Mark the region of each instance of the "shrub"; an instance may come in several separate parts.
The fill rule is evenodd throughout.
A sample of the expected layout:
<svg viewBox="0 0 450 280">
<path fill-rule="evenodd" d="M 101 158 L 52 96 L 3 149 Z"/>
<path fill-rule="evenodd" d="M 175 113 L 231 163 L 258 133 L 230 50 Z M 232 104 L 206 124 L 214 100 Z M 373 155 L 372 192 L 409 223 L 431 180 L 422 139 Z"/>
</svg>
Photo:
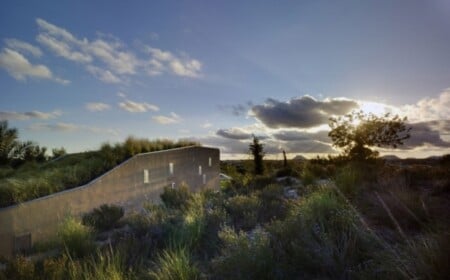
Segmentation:
<svg viewBox="0 0 450 280">
<path fill-rule="evenodd" d="M 258 219 L 258 214 L 261 203 L 260 199 L 254 195 L 246 196 L 242 195 L 238 195 L 228 199 L 225 206 L 233 221 L 235 228 L 240 229 L 249 230 L 255 227 L 257 223 Z"/>
<path fill-rule="evenodd" d="M 111 228 L 124 216 L 124 211 L 122 207 L 114 205 L 103 204 L 98 208 L 96 208 L 91 212 L 83 215 L 82 219 L 82 223 L 85 225 L 90 226 L 98 230 L 106 230 Z"/>
<path fill-rule="evenodd" d="M 23 280 L 34 279 L 35 269 L 34 263 L 22 256 L 16 256 L 15 258 L 8 262 L 4 270 L 2 272 L 0 269 L 0 279 L 12 279 Z"/>
<path fill-rule="evenodd" d="M 87 255 L 92 252 L 95 248 L 92 232 L 90 228 L 83 225 L 72 217 L 68 217 L 63 223 L 60 227 L 58 234 L 66 249 L 69 254 L 74 257 L 83 257 Z"/>
<path fill-rule="evenodd" d="M 166 207 L 170 208 L 181 209 L 185 209 L 187 206 L 192 195 L 187 186 L 185 185 L 180 185 L 182 186 L 175 188 L 170 187 L 172 186 L 168 186 L 164 187 L 163 193 L 160 195 L 162 201 Z"/>
<path fill-rule="evenodd" d="M 179 248 L 177 249 L 167 249 L 165 250 L 157 256 L 156 261 L 154 265 L 154 269 L 148 273 L 151 279 L 160 280 L 189 280 L 200 279 L 201 275 L 199 270 L 192 261 L 188 250 L 184 248 Z"/>
<path fill-rule="evenodd" d="M 356 169 L 351 166 L 346 166 L 338 171 L 335 180 L 336 185 L 345 196 L 350 199 L 355 197 L 361 189 L 361 179 L 360 173 Z"/>
<path fill-rule="evenodd" d="M 370 252 L 376 248 L 372 241 L 358 223 L 356 218 L 335 193 L 328 189 L 320 189 L 308 196 L 293 209 L 291 214 L 283 221 L 276 221 L 269 226 L 269 232 L 271 233 L 274 246 L 275 258 L 280 261 L 282 277 L 287 279 L 300 278 L 329 278 L 345 279 L 354 277 L 358 272 L 358 267 L 362 267 L 371 259 Z"/>
<path fill-rule="evenodd" d="M 270 239 L 267 232 L 258 227 L 249 234 L 243 232 L 237 233 L 229 227 L 226 227 L 218 233 L 222 243 L 220 254 L 212 260 L 212 271 L 217 279 L 274 279 L 274 260 L 272 252 L 270 248 Z"/>
</svg>

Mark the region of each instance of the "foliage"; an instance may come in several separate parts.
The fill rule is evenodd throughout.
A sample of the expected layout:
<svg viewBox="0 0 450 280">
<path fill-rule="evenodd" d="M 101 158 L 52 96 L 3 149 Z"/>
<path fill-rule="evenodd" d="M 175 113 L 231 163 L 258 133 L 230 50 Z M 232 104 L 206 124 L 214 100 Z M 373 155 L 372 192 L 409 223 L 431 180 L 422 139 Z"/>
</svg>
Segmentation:
<svg viewBox="0 0 450 280">
<path fill-rule="evenodd" d="M 103 204 L 98 208 L 92 209 L 94 210 L 89 213 L 84 214 L 82 218 L 82 222 L 83 224 L 94 228 L 98 230 L 106 230 L 111 228 L 124 216 L 124 211 L 122 207 L 114 205 Z"/>
<path fill-rule="evenodd" d="M 18 134 L 17 129 L 13 128 L 8 128 L 8 121 L 0 121 L 0 165 L 4 165 L 8 164 L 15 168 L 19 166 L 25 162 L 32 161 L 43 162 L 47 159 L 45 155 L 46 151 L 46 147 L 40 147 L 34 143 L 30 141 L 22 142 L 18 140 Z"/>
<path fill-rule="evenodd" d="M 405 124 L 406 117 L 402 119 L 398 116 L 390 117 L 390 114 L 388 113 L 381 117 L 371 114 L 366 115 L 361 110 L 338 118 L 331 117 L 329 124 L 331 130 L 328 135 L 332 138 L 333 145 L 339 148 L 344 148 L 345 155 L 352 159 L 361 160 L 365 160 L 376 156 L 378 154 L 367 147 L 396 147 L 403 144 L 403 140 L 407 140 L 410 136 L 409 132 L 411 128 L 407 128 Z"/>
<path fill-rule="evenodd" d="M 186 185 L 182 185 L 173 189 L 171 186 L 168 186 L 164 187 L 163 193 L 160 195 L 161 199 L 165 206 L 169 208 L 182 209 L 186 208 L 190 199 L 192 195 L 189 189 Z"/>
<path fill-rule="evenodd" d="M 167 249 L 165 250 L 157 256 L 155 264 L 154 269 L 149 272 L 150 279 L 161 280 L 188 280 L 201 279 L 200 271 L 193 263 L 190 255 L 188 250 L 184 248 L 178 248 L 176 249 Z"/>
<path fill-rule="evenodd" d="M 74 257 L 82 257 L 86 256 L 92 252 L 95 248 L 92 231 L 90 228 L 83 225 L 73 217 L 68 217 L 59 228 L 58 234 L 65 248 L 70 255 Z"/>
<path fill-rule="evenodd" d="M 264 158 L 263 144 L 260 143 L 258 138 L 255 136 L 253 136 L 253 141 L 249 146 L 250 151 L 253 157 L 254 167 L 254 175 L 261 175 L 264 173 L 264 169 L 263 156 Z"/>
<path fill-rule="evenodd" d="M 62 148 L 56 148 L 52 149 L 52 158 L 54 159 L 58 158 L 67 154 L 67 153 L 64 147 L 60 147 Z"/>
<path fill-rule="evenodd" d="M 249 230 L 255 227 L 257 223 L 258 219 L 258 214 L 261 203 L 260 199 L 254 195 L 244 196 L 246 195 L 236 195 L 236 196 L 229 198 L 225 206 L 228 212 L 233 220 L 234 227 L 238 229 Z"/>
<path fill-rule="evenodd" d="M 220 255 L 212 260 L 212 270 L 216 279 L 274 279 L 274 260 L 270 246 L 270 239 L 268 233 L 261 228 L 257 228 L 248 234 L 242 232 L 236 233 L 232 228 L 226 227 L 219 232 L 219 236 L 222 243 Z"/>
</svg>

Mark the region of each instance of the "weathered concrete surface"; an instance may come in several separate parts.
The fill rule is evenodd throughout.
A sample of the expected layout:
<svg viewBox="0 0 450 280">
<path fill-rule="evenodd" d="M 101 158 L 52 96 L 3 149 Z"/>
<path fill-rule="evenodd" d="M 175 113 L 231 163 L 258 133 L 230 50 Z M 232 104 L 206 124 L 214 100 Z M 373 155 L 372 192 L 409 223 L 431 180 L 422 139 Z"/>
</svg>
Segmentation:
<svg viewBox="0 0 450 280">
<path fill-rule="evenodd" d="M 159 203 L 161 193 L 165 185 L 171 185 L 178 186 L 183 183 L 187 184 L 193 192 L 208 188 L 219 189 L 220 155 L 218 149 L 194 146 L 162 151 L 140 154 L 133 157 L 100 177 L 85 185 L 20 204 L 0 209 L 0 255 L 11 257 L 20 246 L 25 248 L 36 242 L 42 242 L 54 237 L 60 224 L 67 215 L 78 216 L 104 204 L 115 204 L 123 206 L 127 210 L 139 208 L 143 202 Z M 148 171 L 148 183 L 144 183 L 144 172 Z M 173 173 L 170 169 L 171 164 Z"/>
</svg>

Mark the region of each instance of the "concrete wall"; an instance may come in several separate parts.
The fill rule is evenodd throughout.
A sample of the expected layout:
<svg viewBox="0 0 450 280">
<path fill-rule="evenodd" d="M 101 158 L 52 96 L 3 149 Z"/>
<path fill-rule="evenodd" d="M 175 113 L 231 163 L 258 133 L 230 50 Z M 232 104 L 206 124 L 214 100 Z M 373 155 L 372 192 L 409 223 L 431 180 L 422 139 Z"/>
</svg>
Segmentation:
<svg viewBox="0 0 450 280">
<path fill-rule="evenodd" d="M 61 192 L 9 207 L 0 209 L 0 255 L 8 257 L 19 249 L 25 249 L 36 242 L 46 241 L 55 236 L 59 225 L 67 215 L 78 216 L 104 204 L 115 204 L 123 206 L 126 211 L 139 208 L 145 202 L 160 203 L 160 195 L 164 187 L 168 185 L 179 186 L 183 183 L 187 184 L 193 192 L 206 188 L 218 189 L 219 185 L 220 154 L 218 149 L 202 147 L 186 147 L 176 149 L 140 154 L 135 156 L 96 179 L 86 185 Z M 144 182 L 146 176 L 149 182 Z"/>
</svg>

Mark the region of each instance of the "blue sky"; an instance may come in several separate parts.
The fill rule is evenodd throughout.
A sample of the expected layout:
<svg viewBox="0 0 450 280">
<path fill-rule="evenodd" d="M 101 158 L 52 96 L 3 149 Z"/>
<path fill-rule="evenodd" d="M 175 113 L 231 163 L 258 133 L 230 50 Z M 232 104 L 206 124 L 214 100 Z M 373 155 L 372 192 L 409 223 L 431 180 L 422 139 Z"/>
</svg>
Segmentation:
<svg viewBox="0 0 450 280">
<path fill-rule="evenodd" d="M 300 153 L 309 155 L 334 152 L 326 135 L 328 117 L 358 109 L 376 113 L 391 112 L 407 116 L 413 128 L 413 137 L 397 154 L 401 156 L 427 156 L 450 152 L 450 2 L 442 0 L 418 1 L 400 1 L 2 1 L 0 13 L 0 119 L 7 119 L 11 126 L 18 128 L 22 139 L 32 140 L 50 148 L 64 146 L 70 153 L 98 148 L 101 143 L 122 141 L 129 135 L 150 138 L 192 139 L 207 145 L 220 147 L 223 154 L 229 156 L 245 153 L 252 133 L 263 137 L 267 152 L 277 158 L 283 148 L 293 155 Z"/>
</svg>

